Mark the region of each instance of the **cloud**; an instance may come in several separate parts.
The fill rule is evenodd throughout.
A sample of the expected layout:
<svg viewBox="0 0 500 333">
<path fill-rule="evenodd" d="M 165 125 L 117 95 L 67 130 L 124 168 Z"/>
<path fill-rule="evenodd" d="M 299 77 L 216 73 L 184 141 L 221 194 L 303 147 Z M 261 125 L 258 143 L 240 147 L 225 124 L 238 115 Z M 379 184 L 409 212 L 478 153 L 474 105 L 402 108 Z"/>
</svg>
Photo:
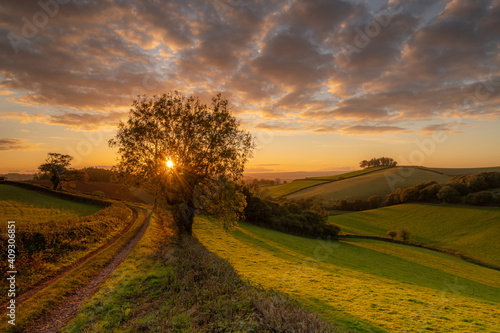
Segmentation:
<svg viewBox="0 0 500 333">
<path fill-rule="evenodd" d="M 24 150 L 31 150 L 35 149 L 37 145 L 30 142 L 24 139 L 12 138 L 3 138 L 1 139 L 0 140 L 0 151 L 7 151 Z"/>
<path fill-rule="evenodd" d="M 108 127 L 116 127 L 120 120 L 124 120 L 128 116 L 126 112 L 93 113 L 70 113 L 70 112 L 59 114 L 33 114 L 9 112 L 0 112 L 0 118 L 13 119 L 19 120 L 23 124 L 34 122 L 50 125 L 61 125 L 69 127 L 76 130 L 93 130 L 102 129 Z"/>
<path fill-rule="evenodd" d="M 66 113 L 51 114 L 47 112 L 28 115 L 31 119 L 21 120 L 66 126 L 75 129 L 94 129 L 110 126 L 121 118 L 137 94 L 158 94 L 175 89 L 205 97 L 222 90 L 238 112 L 238 117 L 251 122 L 254 128 L 273 130 L 356 133 L 370 128 L 359 129 L 358 125 L 390 121 L 394 128 L 404 129 L 405 121 L 418 119 L 441 121 L 447 117 L 468 117 L 480 120 L 496 118 L 500 107 L 500 78 L 498 74 L 500 35 L 500 1 L 477 0 L 381 2 L 328 0 L 266 1 L 189 1 L 175 0 L 164 2 L 150 0 L 138 2 L 113 0 L 97 2 L 72 1 L 58 7 L 57 15 L 49 15 L 45 25 L 38 27 L 30 21 L 36 13 L 45 13 L 37 1 L 20 0 L 2 3 L 0 36 L 0 98 L 29 106 L 60 108 Z M 274 119 L 291 119 L 302 121 L 301 126 L 273 123 Z M 356 52 L 346 53 L 346 44 L 356 48 Z M 373 134 L 389 132 L 379 128 L 371 130 Z"/>
<path fill-rule="evenodd" d="M 454 134 L 461 133 L 463 133 L 462 132 L 455 129 L 452 127 L 460 126 L 464 124 L 454 123 L 438 123 L 440 124 L 435 124 L 429 125 L 423 128 L 422 129 L 422 135 L 430 135 L 436 132 L 445 132 Z"/>
<path fill-rule="evenodd" d="M 401 133 L 407 133 L 411 132 L 411 130 L 403 128 L 396 126 L 386 126 L 364 125 L 356 125 L 352 126 L 347 126 L 340 129 L 341 132 L 345 134 L 352 135 L 376 134 L 385 134 L 390 133 L 388 134 Z"/>
</svg>

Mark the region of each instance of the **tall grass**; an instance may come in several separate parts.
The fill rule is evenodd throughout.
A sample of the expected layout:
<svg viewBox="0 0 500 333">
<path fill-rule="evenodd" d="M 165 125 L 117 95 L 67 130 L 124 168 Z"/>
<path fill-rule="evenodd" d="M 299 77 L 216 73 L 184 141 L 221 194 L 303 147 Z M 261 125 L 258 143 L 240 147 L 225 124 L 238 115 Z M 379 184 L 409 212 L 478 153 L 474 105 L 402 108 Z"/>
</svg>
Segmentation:
<svg viewBox="0 0 500 333">
<path fill-rule="evenodd" d="M 181 239 L 174 239 L 164 217 L 151 219 L 151 226 L 137 247 L 102 288 L 85 306 L 72 322 L 65 328 L 64 332 L 261 332 L 332 332 L 336 328 L 330 323 L 326 322 L 313 313 L 303 310 L 300 306 L 279 292 L 267 291 L 250 285 L 243 280 L 228 263 L 205 249 L 195 238 L 185 237 Z"/>
</svg>

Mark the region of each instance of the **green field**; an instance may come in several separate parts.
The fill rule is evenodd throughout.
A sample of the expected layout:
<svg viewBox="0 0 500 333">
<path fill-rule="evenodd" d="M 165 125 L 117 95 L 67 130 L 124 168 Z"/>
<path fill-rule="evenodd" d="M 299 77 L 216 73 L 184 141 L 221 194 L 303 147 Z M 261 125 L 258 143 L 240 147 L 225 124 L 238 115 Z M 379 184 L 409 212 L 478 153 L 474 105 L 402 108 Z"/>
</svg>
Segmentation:
<svg viewBox="0 0 500 333">
<path fill-rule="evenodd" d="M 228 260 L 243 277 L 249 279 L 252 283 L 281 290 L 327 318 L 352 331 L 363 332 L 420 332 L 424 331 L 443 332 L 500 332 L 500 272 L 474 265 L 444 254 L 424 249 L 389 243 L 358 239 L 347 242 L 330 242 L 298 237 L 243 223 L 232 233 L 224 232 L 218 224 L 203 218 L 197 218 L 194 225 L 195 234 L 209 250 Z"/>
<path fill-rule="evenodd" d="M 500 167 L 483 167 L 481 168 L 423 168 L 430 170 L 441 173 L 450 177 L 455 176 L 467 175 L 476 174 L 482 172 L 500 172 Z"/>
<path fill-rule="evenodd" d="M 500 208 L 461 206 L 448 206 L 428 204 L 403 204 L 378 209 L 329 217 L 329 221 L 340 226 L 343 232 L 367 235 L 385 236 L 386 232 L 390 230 L 397 230 L 406 226 L 412 233 L 411 240 L 420 243 L 435 245 L 442 248 L 448 248 L 460 251 L 463 254 L 495 264 L 500 266 Z"/>
<path fill-rule="evenodd" d="M 345 199 L 349 201 L 356 199 L 366 199 L 373 195 L 379 195 L 384 196 L 390 194 L 395 188 L 402 187 L 402 188 L 412 186 L 419 183 L 430 181 L 444 182 L 448 181 L 450 177 L 430 171 L 423 170 L 418 168 L 400 167 L 396 167 L 367 174 L 335 182 L 328 183 L 305 189 L 287 196 L 287 198 L 293 200 L 310 197 L 317 200 L 329 203 L 334 203 L 338 200 Z M 392 182 L 393 188 L 390 185 Z"/>
<path fill-rule="evenodd" d="M 278 197 L 290 194 L 312 186 L 314 186 L 325 183 L 329 181 L 307 180 L 295 180 L 295 181 L 285 184 L 278 185 L 265 187 L 262 188 L 263 193 L 267 194 L 274 198 L 274 197 Z"/>
<path fill-rule="evenodd" d="M 365 169 L 355 171 L 347 173 L 330 176 L 322 177 L 314 177 L 308 178 L 306 179 L 324 180 L 331 181 L 335 181 L 354 177 L 369 173 L 380 170 L 391 168 L 392 167 L 384 166 L 380 166 L 378 167 L 373 167 Z"/>
<path fill-rule="evenodd" d="M 69 219 L 93 214 L 103 208 L 93 205 L 70 201 L 34 191 L 22 188 L 16 186 L 0 184 L 0 226 L 5 226 L 8 220 L 14 220 L 17 224 L 34 223 L 44 223 L 53 220 Z"/>
<path fill-rule="evenodd" d="M 380 167 L 376 167 L 360 170 L 355 171 L 347 173 L 330 176 L 318 177 L 314 177 L 296 180 L 292 182 L 285 184 L 264 187 L 263 190 L 264 193 L 269 195 L 274 198 L 289 195 L 298 191 L 318 185 L 346 179 L 358 176 L 380 170 L 390 168 L 385 166 Z"/>
</svg>

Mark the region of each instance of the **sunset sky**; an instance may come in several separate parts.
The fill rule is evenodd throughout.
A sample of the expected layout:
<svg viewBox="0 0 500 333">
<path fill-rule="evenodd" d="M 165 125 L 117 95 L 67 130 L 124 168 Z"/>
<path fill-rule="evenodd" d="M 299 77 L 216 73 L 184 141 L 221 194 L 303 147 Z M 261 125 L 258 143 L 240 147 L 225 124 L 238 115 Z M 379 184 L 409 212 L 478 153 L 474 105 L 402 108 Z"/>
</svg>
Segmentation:
<svg viewBox="0 0 500 333">
<path fill-rule="evenodd" d="M 354 169 L 362 159 L 384 156 L 392 157 L 402 164 L 414 164 L 437 167 L 475 167 L 500 166 L 500 0 L 408 1 L 267 0 L 125 1 L 16 0 L 0 2 L 0 172 L 33 172 L 50 151 L 74 155 L 73 167 L 112 166 L 116 160 L 115 152 L 106 143 L 115 134 L 118 121 L 126 119 L 133 97 L 139 94 L 155 95 L 174 90 L 197 95 L 206 100 L 220 91 L 230 102 L 232 109 L 244 127 L 255 135 L 258 147 L 248 165 L 248 171 L 308 171 Z"/>
</svg>

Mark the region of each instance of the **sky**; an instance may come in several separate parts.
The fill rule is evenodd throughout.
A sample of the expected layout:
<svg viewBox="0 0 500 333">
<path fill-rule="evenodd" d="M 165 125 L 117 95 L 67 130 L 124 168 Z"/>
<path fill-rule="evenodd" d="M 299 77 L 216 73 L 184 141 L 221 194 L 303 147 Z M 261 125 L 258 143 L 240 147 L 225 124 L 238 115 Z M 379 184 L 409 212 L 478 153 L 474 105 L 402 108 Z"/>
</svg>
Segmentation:
<svg viewBox="0 0 500 333">
<path fill-rule="evenodd" d="M 50 151 L 73 155 L 73 167 L 112 166 L 117 161 L 116 151 L 108 146 L 120 120 L 127 119 L 132 100 L 138 95 L 151 96 L 177 90 L 189 95 L 193 94 L 206 101 L 219 92 L 230 101 L 231 108 L 243 127 L 255 136 L 257 147 L 247 166 L 248 172 L 345 170 L 358 169 L 360 160 L 384 156 L 392 157 L 402 165 L 423 165 L 433 167 L 477 167 L 500 166 L 500 0 L 407 1 L 271 0 L 263 1 L 223 0 L 126 1 L 17 0 L 0 2 L 0 172 L 34 172 Z"/>
</svg>

